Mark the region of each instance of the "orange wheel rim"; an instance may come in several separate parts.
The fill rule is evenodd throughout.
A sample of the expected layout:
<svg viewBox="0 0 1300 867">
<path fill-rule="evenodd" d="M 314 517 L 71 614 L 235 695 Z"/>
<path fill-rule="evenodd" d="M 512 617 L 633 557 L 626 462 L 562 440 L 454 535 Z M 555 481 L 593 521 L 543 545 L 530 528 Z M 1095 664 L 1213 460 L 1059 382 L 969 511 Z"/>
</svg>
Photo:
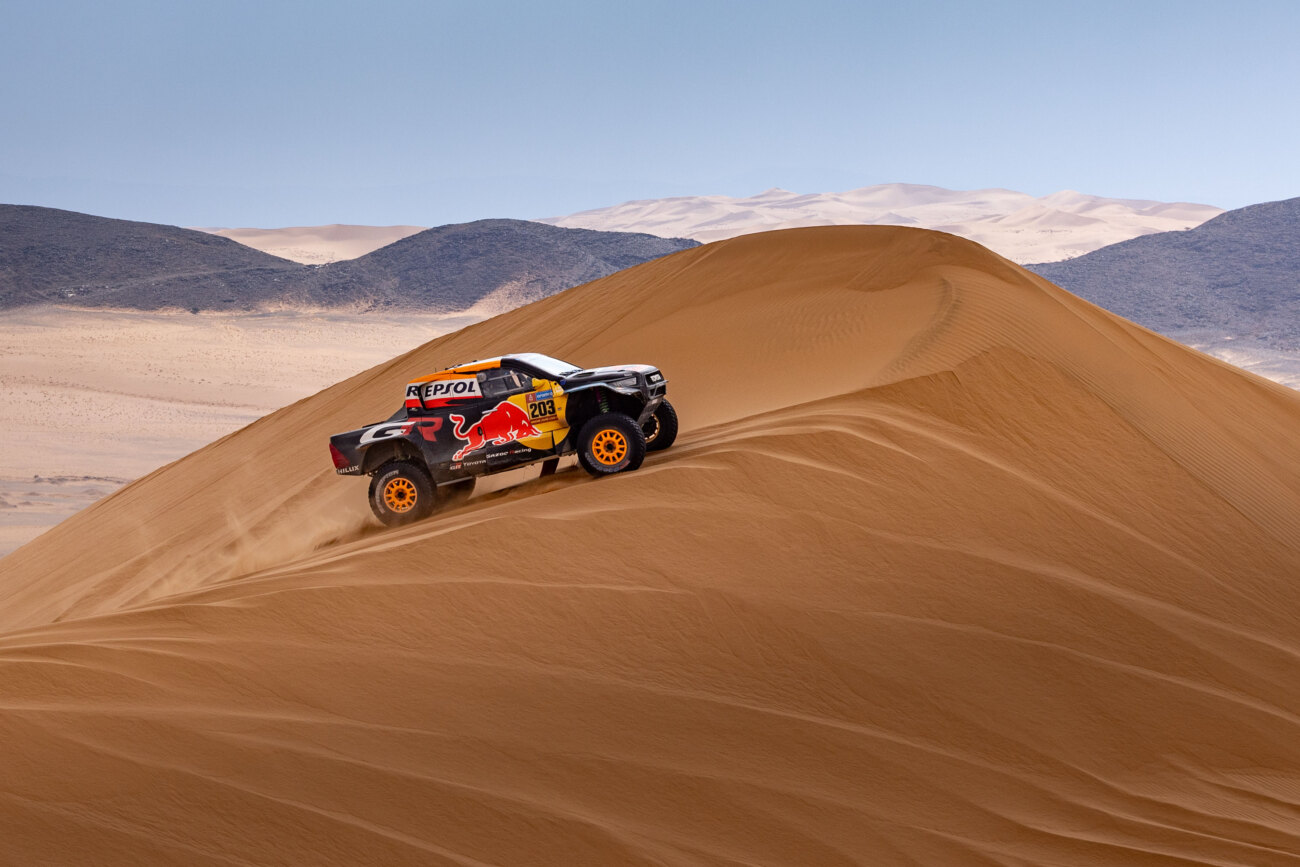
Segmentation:
<svg viewBox="0 0 1300 867">
<path fill-rule="evenodd" d="M 593 457 L 600 463 L 607 466 L 616 465 L 624 459 L 628 452 L 628 443 L 626 437 L 619 431 L 615 429 L 605 429 L 598 432 L 593 439 L 592 444 Z"/>
<path fill-rule="evenodd" d="M 394 513 L 404 513 L 414 508 L 417 498 L 417 490 L 412 482 L 404 478 L 399 477 L 388 482 L 383 491 L 383 498 L 387 507 Z"/>
</svg>

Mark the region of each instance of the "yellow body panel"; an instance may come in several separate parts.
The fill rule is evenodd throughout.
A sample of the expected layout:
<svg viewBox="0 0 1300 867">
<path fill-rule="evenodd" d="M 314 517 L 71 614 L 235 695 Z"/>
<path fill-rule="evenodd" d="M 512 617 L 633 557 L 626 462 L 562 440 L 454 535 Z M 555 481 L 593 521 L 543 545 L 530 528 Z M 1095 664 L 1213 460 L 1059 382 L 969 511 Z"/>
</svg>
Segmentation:
<svg viewBox="0 0 1300 867">
<path fill-rule="evenodd" d="M 520 443 L 530 448 L 547 449 L 563 441 L 569 432 L 565 417 L 568 396 L 557 382 L 534 378 L 532 392 L 510 396 L 508 400 L 529 414 L 529 418 L 534 427 L 544 432 L 542 436 L 519 439 Z"/>
</svg>

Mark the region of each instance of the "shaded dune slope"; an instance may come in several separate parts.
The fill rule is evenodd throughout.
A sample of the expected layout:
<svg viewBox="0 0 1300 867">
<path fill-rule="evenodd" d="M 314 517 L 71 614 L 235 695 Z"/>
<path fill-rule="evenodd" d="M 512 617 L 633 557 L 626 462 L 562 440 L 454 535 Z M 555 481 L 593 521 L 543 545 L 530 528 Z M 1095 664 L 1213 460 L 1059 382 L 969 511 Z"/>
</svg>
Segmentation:
<svg viewBox="0 0 1300 867">
<path fill-rule="evenodd" d="M 122 490 L 0 562 L 0 817 L 0 860 L 61 862 L 93 850 L 101 863 L 302 863 L 1295 864 L 1300 862 L 1300 699 L 1294 687 L 1300 643 L 1300 450 L 1296 394 L 1197 354 L 1091 306 L 971 243 L 939 233 L 884 227 L 833 227 L 742 236 L 636 267 L 447 336 L 277 413 Z M 633 474 L 598 481 L 570 472 L 471 500 L 466 506 L 397 532 L 369 528 L 361 482 L 332 477 L 325 436 L 388 415 L 408 377 L 466 359 L 528 348 L 591 364 L 646 360 L 663 366 L 685 427 L 677 445 Z"/>
</svg>

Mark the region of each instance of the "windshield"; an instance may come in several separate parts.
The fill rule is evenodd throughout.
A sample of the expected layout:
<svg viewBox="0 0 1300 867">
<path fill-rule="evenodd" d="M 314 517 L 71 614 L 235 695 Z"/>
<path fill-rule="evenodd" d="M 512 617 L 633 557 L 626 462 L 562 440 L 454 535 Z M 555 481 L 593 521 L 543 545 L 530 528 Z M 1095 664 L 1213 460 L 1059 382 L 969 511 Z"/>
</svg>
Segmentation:
<svg viewBox="0 0 1300 867">
<path fill-rule="evenodd" d="M 520 353 L 511 357 L 534 367 L 555 378 L 563 377 L 582 369 L 574 365 L 545 355 L 534 353 Z"/>
</svg>

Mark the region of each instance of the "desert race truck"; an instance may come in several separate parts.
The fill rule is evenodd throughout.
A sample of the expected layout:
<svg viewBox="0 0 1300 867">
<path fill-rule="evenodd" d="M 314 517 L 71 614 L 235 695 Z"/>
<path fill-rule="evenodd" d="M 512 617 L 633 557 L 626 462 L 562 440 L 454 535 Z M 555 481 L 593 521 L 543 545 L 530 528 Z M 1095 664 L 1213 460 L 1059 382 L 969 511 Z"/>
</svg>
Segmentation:
<svg viewBox="0 0 1300 867">
<path fill-rule="evenodd" d="M 469 496 L 477 477 L 543 461 L 543 474 L 553 473 L 561 456 L 576 454 L 579 464 L 595 477 L 638 469 L 647 452 L 669 448 L 678 433 L 677 413 L 665 398 L 667 381 L 657 368 L 646 365 L 624 365 L 586 369 L 537 353 L 519 353 L 455 366 L 410 382 L 405 389 L 403 406 L 389 419 L 330 437 L 330 454 L 338 475 L 370 475 L 369 500 L 374 514 L 388 526 L 402 525 L 426 517 L 444 502 Z"/>
</svg>

